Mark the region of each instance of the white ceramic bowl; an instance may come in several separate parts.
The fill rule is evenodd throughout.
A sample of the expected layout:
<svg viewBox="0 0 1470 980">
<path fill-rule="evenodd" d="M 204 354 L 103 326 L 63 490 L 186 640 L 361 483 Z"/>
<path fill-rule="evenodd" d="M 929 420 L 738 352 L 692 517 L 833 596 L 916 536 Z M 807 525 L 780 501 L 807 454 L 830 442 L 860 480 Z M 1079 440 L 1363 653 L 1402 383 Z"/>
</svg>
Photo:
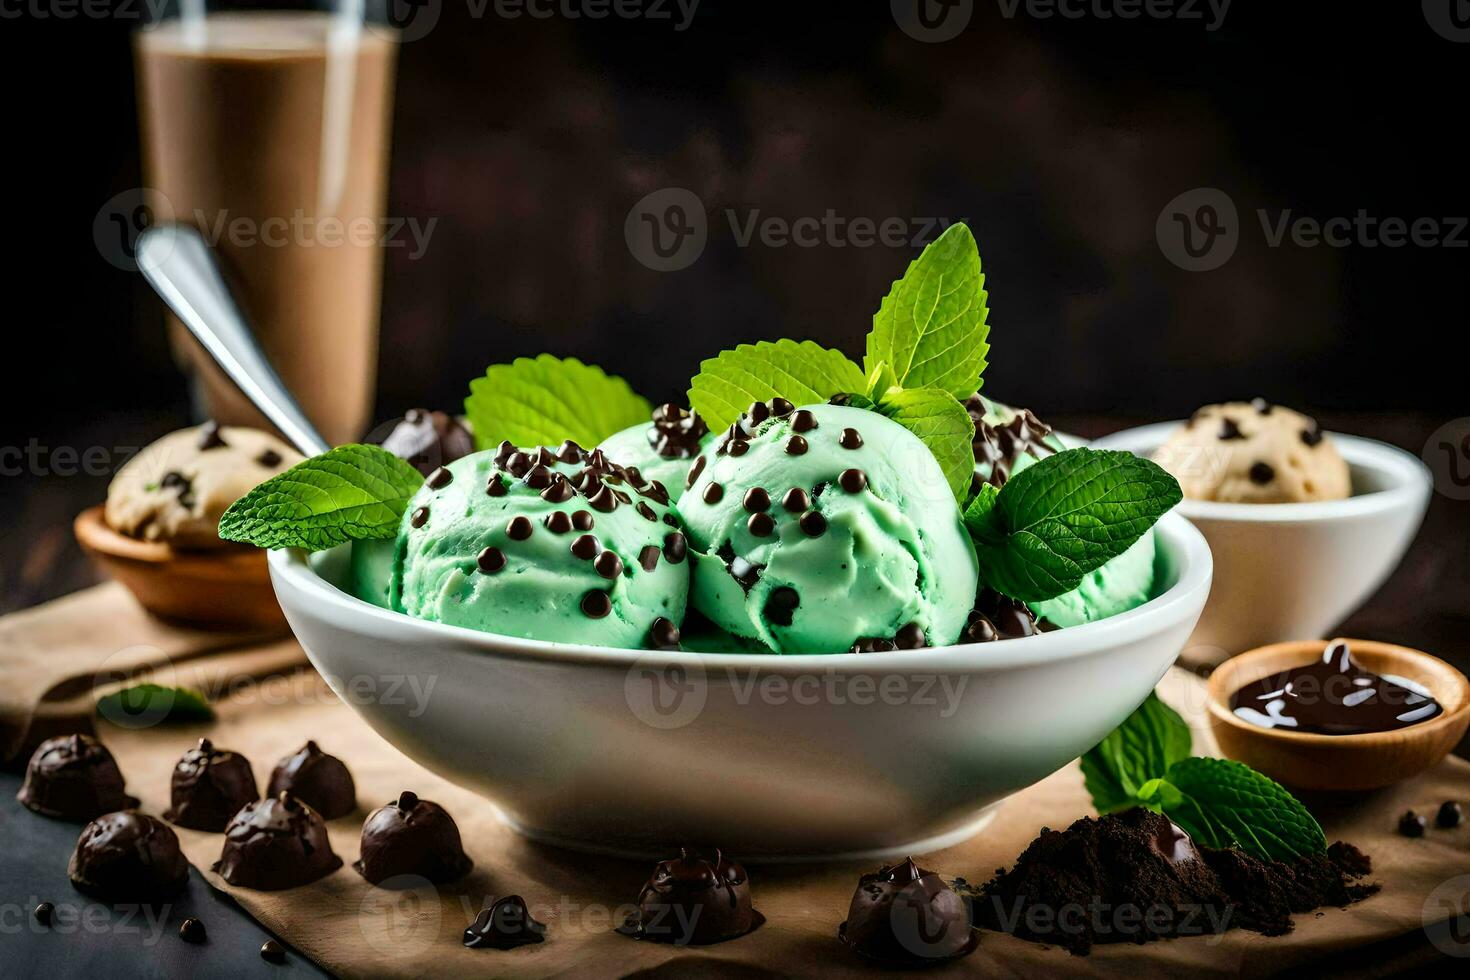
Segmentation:
<svg viewBox="0 0 1470 980">
<path fill-rule="evenodd" d="M 1216 587 L 1182 658 L 1191 665 L 1211 665 L 1250 649 L 1277 642 L 1321 637 L 1360 607 L 1396 568 L 1424 517 L 1431 488 L 1431 474 L 1418 458 L 1391 445 L 1359 437 L 1329 433 L 1350 468 L 1353 495 L 1345 500 L 1286 504 L 1247 504 L 1186 500 L 1175 510 L 1202 530 L 1214 554 Z M 1093 441 L 1092 448 L 1128 450 L 1147 457 L 1183 422 L 1155 424 L 1126 430 Z"/>
<path fill-rule="evenodd" d="M 530 837 L 585 850 L 661 856 L 680 843 L 715 844 L 747 858 L 885 857 L 944 846 L 973 834 L 1003 797 L 1052 773 L 1090 748 L 1140 704 L 1175 658 L 1198 619 L 1210 587 L 1212 559 L 1202 536 L 1172 514 L 1158 525 L 1163 594 L 1143 606 L 1105 621 L 1022 639 L 907 652 L 793 656 L 636 651 L 523 640 L 420 621 L 360 602 L 331 583 L 345 580 L 345 554 L 273 552 L 268 562 L 281 607 L 316 668 L 382 737 L 425 766 L 491 800 L 510 824 Z"/>
</svg>

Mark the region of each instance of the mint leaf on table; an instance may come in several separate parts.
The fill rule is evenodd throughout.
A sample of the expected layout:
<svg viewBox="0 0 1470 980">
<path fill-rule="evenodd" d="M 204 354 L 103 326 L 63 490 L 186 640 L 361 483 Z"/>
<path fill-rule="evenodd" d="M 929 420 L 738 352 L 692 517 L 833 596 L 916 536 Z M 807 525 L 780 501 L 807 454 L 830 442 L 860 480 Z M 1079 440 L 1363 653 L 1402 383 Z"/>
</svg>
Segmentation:
<svg viewBox="0 0 1470 980">
<path fill-rule="evenodd" d="M 1043 601 L 1076 589 L 1085 575 L 1123 552 L 1183 498 L 1178 482 L 1157 464 L 1126 452 L 1077 448 L 1046 457 L 1010 478 L 1001 490 L 978 493 L 965 510 L 965 521 L 975 543 L 985 583 L 1000 592 L 1026 602 Z"/>
<path fill-rule="evenodd" d="M 492 448 L 507 440 L 519 447 L 553 446 L 570 439 L 589 449 L 618 431 L 637 424 L 650 424 L 652 406 L 621 378 L 573 358 L 562 359 L 545 353 L 535 358 L 517 358 L 513 363 L 490 366 L 483 377 L 472 380 L 464 409 L 480 449 Z"/>
<path fill-rule="evenodd" d="M 394 538 L 405 506 L 423 484 L 423 476 L 411 465 L 375 445 L 346 445 L 308 459 L 257 486 L 235 502 L 221 515 L 219 537 L 268 549 L 301 548 L 310 551 L 326 550 L 350 540 Z"/>
<path fill-rule="evenodd" d="M 101 697 L 96 706 L 98 713 L 105 719 L 122 727 L 137 728 L 168 722 L 205 722 L 215 719 L 215 712 L 203 694 L 191 689 L 165 686 L 154 683 L 140 683 Z"/>
<path fill-rule="evenodd" d="M 1101 742 L 1082 757 L 1081 767 L 1086 787 L 1098 812 L 1104 814 L 1126 809 L 1138 805 L 1141 789 L 1152 780 L 1166 776 L 1172 765 L 1190 757 L 1192 737 L 1188 726 L 1178 714 L 1151 692 L 1143 704 Z"/>
<path fill-rule="evenodd" d="M 979 389 L 988 351 L 987 298 L 979 253 L 973 234 L 965 224 L 954 224 L 924 250 L 884 297 L 867 339 L 864 368 L 869 374 L 885 363 L 895 376 L 893 383 L 903 388 L 938 388 L 964 399 Z"/>
<path fill-rule="evenodd" d="M 950 393 L 936 388 L 891 390 L 880 400 L 878 408 L 881 413 L 902 425 L 920 439 L 936 458 L 956 499 L 962 501 L 970 486 L 974 465 L 972 444 L 975 432 L 974 423 L 963 404 Z"/>
<path fill-rule="evenodd" d="M 827 349 L 809 341 L 781 340 L 741 345 L 702 362 L 700 373 L 693 378 L 688 395 L 690 405 L 715 432 L 734 423 L 751 403 L 782 396 L 797 406 L 822 402 L 839 393 L 866 392 L 867 380 L 862 370 L 839 351 Z"/>
<path fill-rule="evenodd" d="M 1215 848 L 1236 847 L 1260 859 L 1282 861 L 1327 850 L 1325 835 L 1317 821 L 1295 797 L 1273 780 L 1237 761 L 1194 756 L 1172 764 L 1156 795 L 1164 813 L 1200 844 Z"/>
</svg>

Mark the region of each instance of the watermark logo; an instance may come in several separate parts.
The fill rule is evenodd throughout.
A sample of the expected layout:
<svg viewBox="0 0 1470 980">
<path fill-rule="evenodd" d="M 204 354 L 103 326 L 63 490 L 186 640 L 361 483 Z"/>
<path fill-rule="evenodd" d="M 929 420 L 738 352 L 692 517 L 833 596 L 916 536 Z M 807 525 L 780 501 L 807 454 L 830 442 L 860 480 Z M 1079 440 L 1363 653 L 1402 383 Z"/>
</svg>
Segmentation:
<svg viewBox="0 0 1470 980">
<path fill-rule="evenodd" d="M 1015 19 L 1019 13 L 1036 20 L 1047 20 L 1058 17 L 1069 20 L 1091 19 L 1100 21 L 1145 19 L 1203 23 L 1207 32 L 1214 32 L 1222 26 L 1233 0 L 997 0 L 1002 16 L 1007 19 Z"/>
<path fill-rule="evenodd" d="M 664 188 L 648 194 L 635 203 L 625 219 L 624 232 L 627 245 L 632 255 L 647 268 L 661 272 L 677 271 L 689 267 L 703 252 L 708 238 L 708 222 L 703 203 L 695 193 L 683 188 Z"/>
<path fill-rule="evenodd" d="M 1423 449 L 1421 457 L 1431 470 L 1435 488 L 1442 494 L 1454 500 L 1470 500 L 1470 417 L 1462 417 L 1446 423 L 1440 427 L 1430 436 Z"/>
<path fill-rule="evenodd" d="M 1430 893 L 1422 907 L 1421 920 L 1426 936 L 1438 950 L 1448 956 L 1459 958 L 1470 957 L 1470 875 L 1460 875 L 1443 882 Z"/>
<path fill-rule="evenodd" d="M 925 43 L 939 43 L 952 40 L 960 35 L 970 23 L 974 12 L 974 0 L 890 0 L 891 11 L 894 21 L 904 33 L 915 40 Z"/>
<path fill-rule="evenodd" d="M 1429 26 L 1439 35 L 1447 40 L 1457 43 L 1470 42 L 1470 0 L 1420 0 L 1424 17 Z"/>
<path fill-rule="evenodd" d="M 653 728 L 667 730 L 682 728 L 697 719 L 704 709 L 708 694 L 708 683 L 701 658 L 691 657 L 674 662 L 656 656 L 641 656 L 625 675 L 624 691 L 626 703 L 639 720 Z"/>
<path fill-rule="evenodd" d="M 1223 191 L 1210 187 L 1199 187 L 1180 194 L 1165 205 L 1157 218 L 1155 231 L 1158 245 L 1167 259 L 1179 268 L 1192 272 L 1216 270 L 1233 256 L 1240 238 L 1238 214 L 1233 200 Z"/>
<path fill-rule="evenodd" d="M 156 189 L 143 187 L 125 190 L 115 195 L 102 205 L 94 217 L 93 226 L 94 243 L 103 259 L 116 268 L 131 272 L 139 270 L 137 246 L 141 233 L 153 225 L 172 223 L 175 219 L 173 207 L 168 198 Z"/>
<path fill-rule="evenodd" d="M 439 892 L 428 879 L 418 875 L 404 874 L 387 878 L 369 890 L 360 903 L 358 921 L 360 934 L 370 948 L 379 954 L 426 953 L 438 942 L 443 909 Z"/>
<path fill-rule="evenodd" d="M 398 43 L 407 43 L 425 38 L 437 25 L 442 12 L 443 0 L 387 0 L 384 9 L 385 25 L 369 21 L 368 29 Z"/>
</svg>

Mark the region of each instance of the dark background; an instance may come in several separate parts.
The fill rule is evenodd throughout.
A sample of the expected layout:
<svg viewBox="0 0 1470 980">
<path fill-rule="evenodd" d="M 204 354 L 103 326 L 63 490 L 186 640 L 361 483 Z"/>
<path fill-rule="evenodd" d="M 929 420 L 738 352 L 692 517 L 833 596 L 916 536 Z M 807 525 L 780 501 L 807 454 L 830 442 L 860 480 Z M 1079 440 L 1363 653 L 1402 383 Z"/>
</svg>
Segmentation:
<svg viewBox="0 0 1470 980">
<path fill-rule="evenodd" d="M 899 30 L 888 4 L 703 0 L 686 31 L 667 20 L 472 17 L 464 0 L 442 0 L 435 29 L 401 49 L 388 214 L 439 220 L 424 256 L 387 252 L 378 417 L 418 404 L 453 408 L 483 364 L 548 350 L 603 364 L 655 399 L 680 397 L 700 359 L 743 340 L 807 337 L 857 354 L 879 299 L 917 248 L 736 245 L 723 210 L 770 215 L 968 219 L 980 243 L 993 312 L 988 392 L 1090 435 L 1137 421 L 1179 417 L 1205 401 L 1261 395 L 1320 415 L 1329 426 L 1389 439 L 1417 453 L 1437 426 L 1468 411 L 1463 375 L 1467 231 L 1459 247 L 1269 246 L 1255 213 L 1443 219 L 1466 215 L 1463 97 L 1470 47 L 1436 34 L 1419 3 L 1235 0 L 1217 31 L 1204 20 L 1006 17 L 998 0 L 975 0 L 968 29 L 948 43 L 922 44 Z M 3 172 L 9 205 L 3 445 L 132 447 L 188 421 L 187 388 L 165 345 L 160 306 L 139 278 L 104 261 L 92 239 L 93 220 L 108 198 L 141 184 L 128 17 L 14 17 L 19 0 L 3 0 L 0 55 L 9 137 Z M 105 494 L 106 475 L 65 479 L 41 466 L 0 482 L 3 606 L 13 609 L 88 580 L 70 539 L 69 516 Z M 1402 633 L 1428 602 L 1464 615 L 1466 505 L 1437 496 L 1425 536 L 1444 543 L 1426 557 L 1419 548 L 1393 585 L 1408 598 L 1362 626 Z M 701 258 L 683 271 L 656 273 L 635 262 L 622 236 L 628 209 L 649 191 L 674 186 L 695 190 L 710 211 L 710 242 Z M 1167 201 L 1198 186 L 1224 189 L 1240 208 L 1240 248 L 1221 269 L 1187 273 L 1160 252 L 1154 225 Z M 1456 618 L 1419 640 L 1459 637 Z"/>
</svg>

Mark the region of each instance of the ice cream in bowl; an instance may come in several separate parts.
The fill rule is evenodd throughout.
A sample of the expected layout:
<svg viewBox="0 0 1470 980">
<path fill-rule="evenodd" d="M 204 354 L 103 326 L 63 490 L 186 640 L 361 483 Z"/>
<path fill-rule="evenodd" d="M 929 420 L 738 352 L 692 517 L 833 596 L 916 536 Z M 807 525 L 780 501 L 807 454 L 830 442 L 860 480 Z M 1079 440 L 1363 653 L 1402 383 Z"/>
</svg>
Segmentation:
<svg viewBox="0 0 1470 980">
<path fill-rule="evenodd" d="M 435 771 L 486 796 L 512 825 L 537 839 L 593 850 L 653 854 L 684 840 L 710 841 L 752 857 L 881 856 L 932 849 L 976 832 L 1001 800 L 1085 753 L 1144 700 L 1192 630 L 1210 587 L 1212 561 L 1201 535 L 1171 511 L 1181 497 L 1178 483 L 1158 465 L 1127 453 L 1064 447 L 1037 417 L 977 399 L 989 346 L 979 255 L 967 228 L 955 226 L 917 258 L 880 306 L 861 367 L 840 352 L 789 340 L 742 345 L 703 362 L 682 404 L 650 405 L 620 379 L 576 360 L 545 355 L 493 366 L 471 385 L 465 408 L 478 450 L 424 474 L 379 446 L 339 446 L 252 490 L 222 516 L 220 535 L 270 549 L 271 578 L 292 629 L 331 686 L 392 744 Z"/>
<path fill-rule="evenodd" d="M 1178 479 L 1185 497 L 1177 510 L 1205 534 L 1215 558 L 1217 585 L 1182 658 L 1191 664 L 1214 665 L 1244 651 L 1287 638 L 1323 636 L 1358 608 L 1394 571 L 1423 520 L 1432 486 L 1428 470 L 1415 456 L 1388 444 L 1346 434 L 1325 432 L 1313 418 L 1261 399 L 1205 406 L 1187 420 L 1133 428 L 1098 439 L 1092 446 L 1133 452 L 1153 459 Z"/>
</svg>

